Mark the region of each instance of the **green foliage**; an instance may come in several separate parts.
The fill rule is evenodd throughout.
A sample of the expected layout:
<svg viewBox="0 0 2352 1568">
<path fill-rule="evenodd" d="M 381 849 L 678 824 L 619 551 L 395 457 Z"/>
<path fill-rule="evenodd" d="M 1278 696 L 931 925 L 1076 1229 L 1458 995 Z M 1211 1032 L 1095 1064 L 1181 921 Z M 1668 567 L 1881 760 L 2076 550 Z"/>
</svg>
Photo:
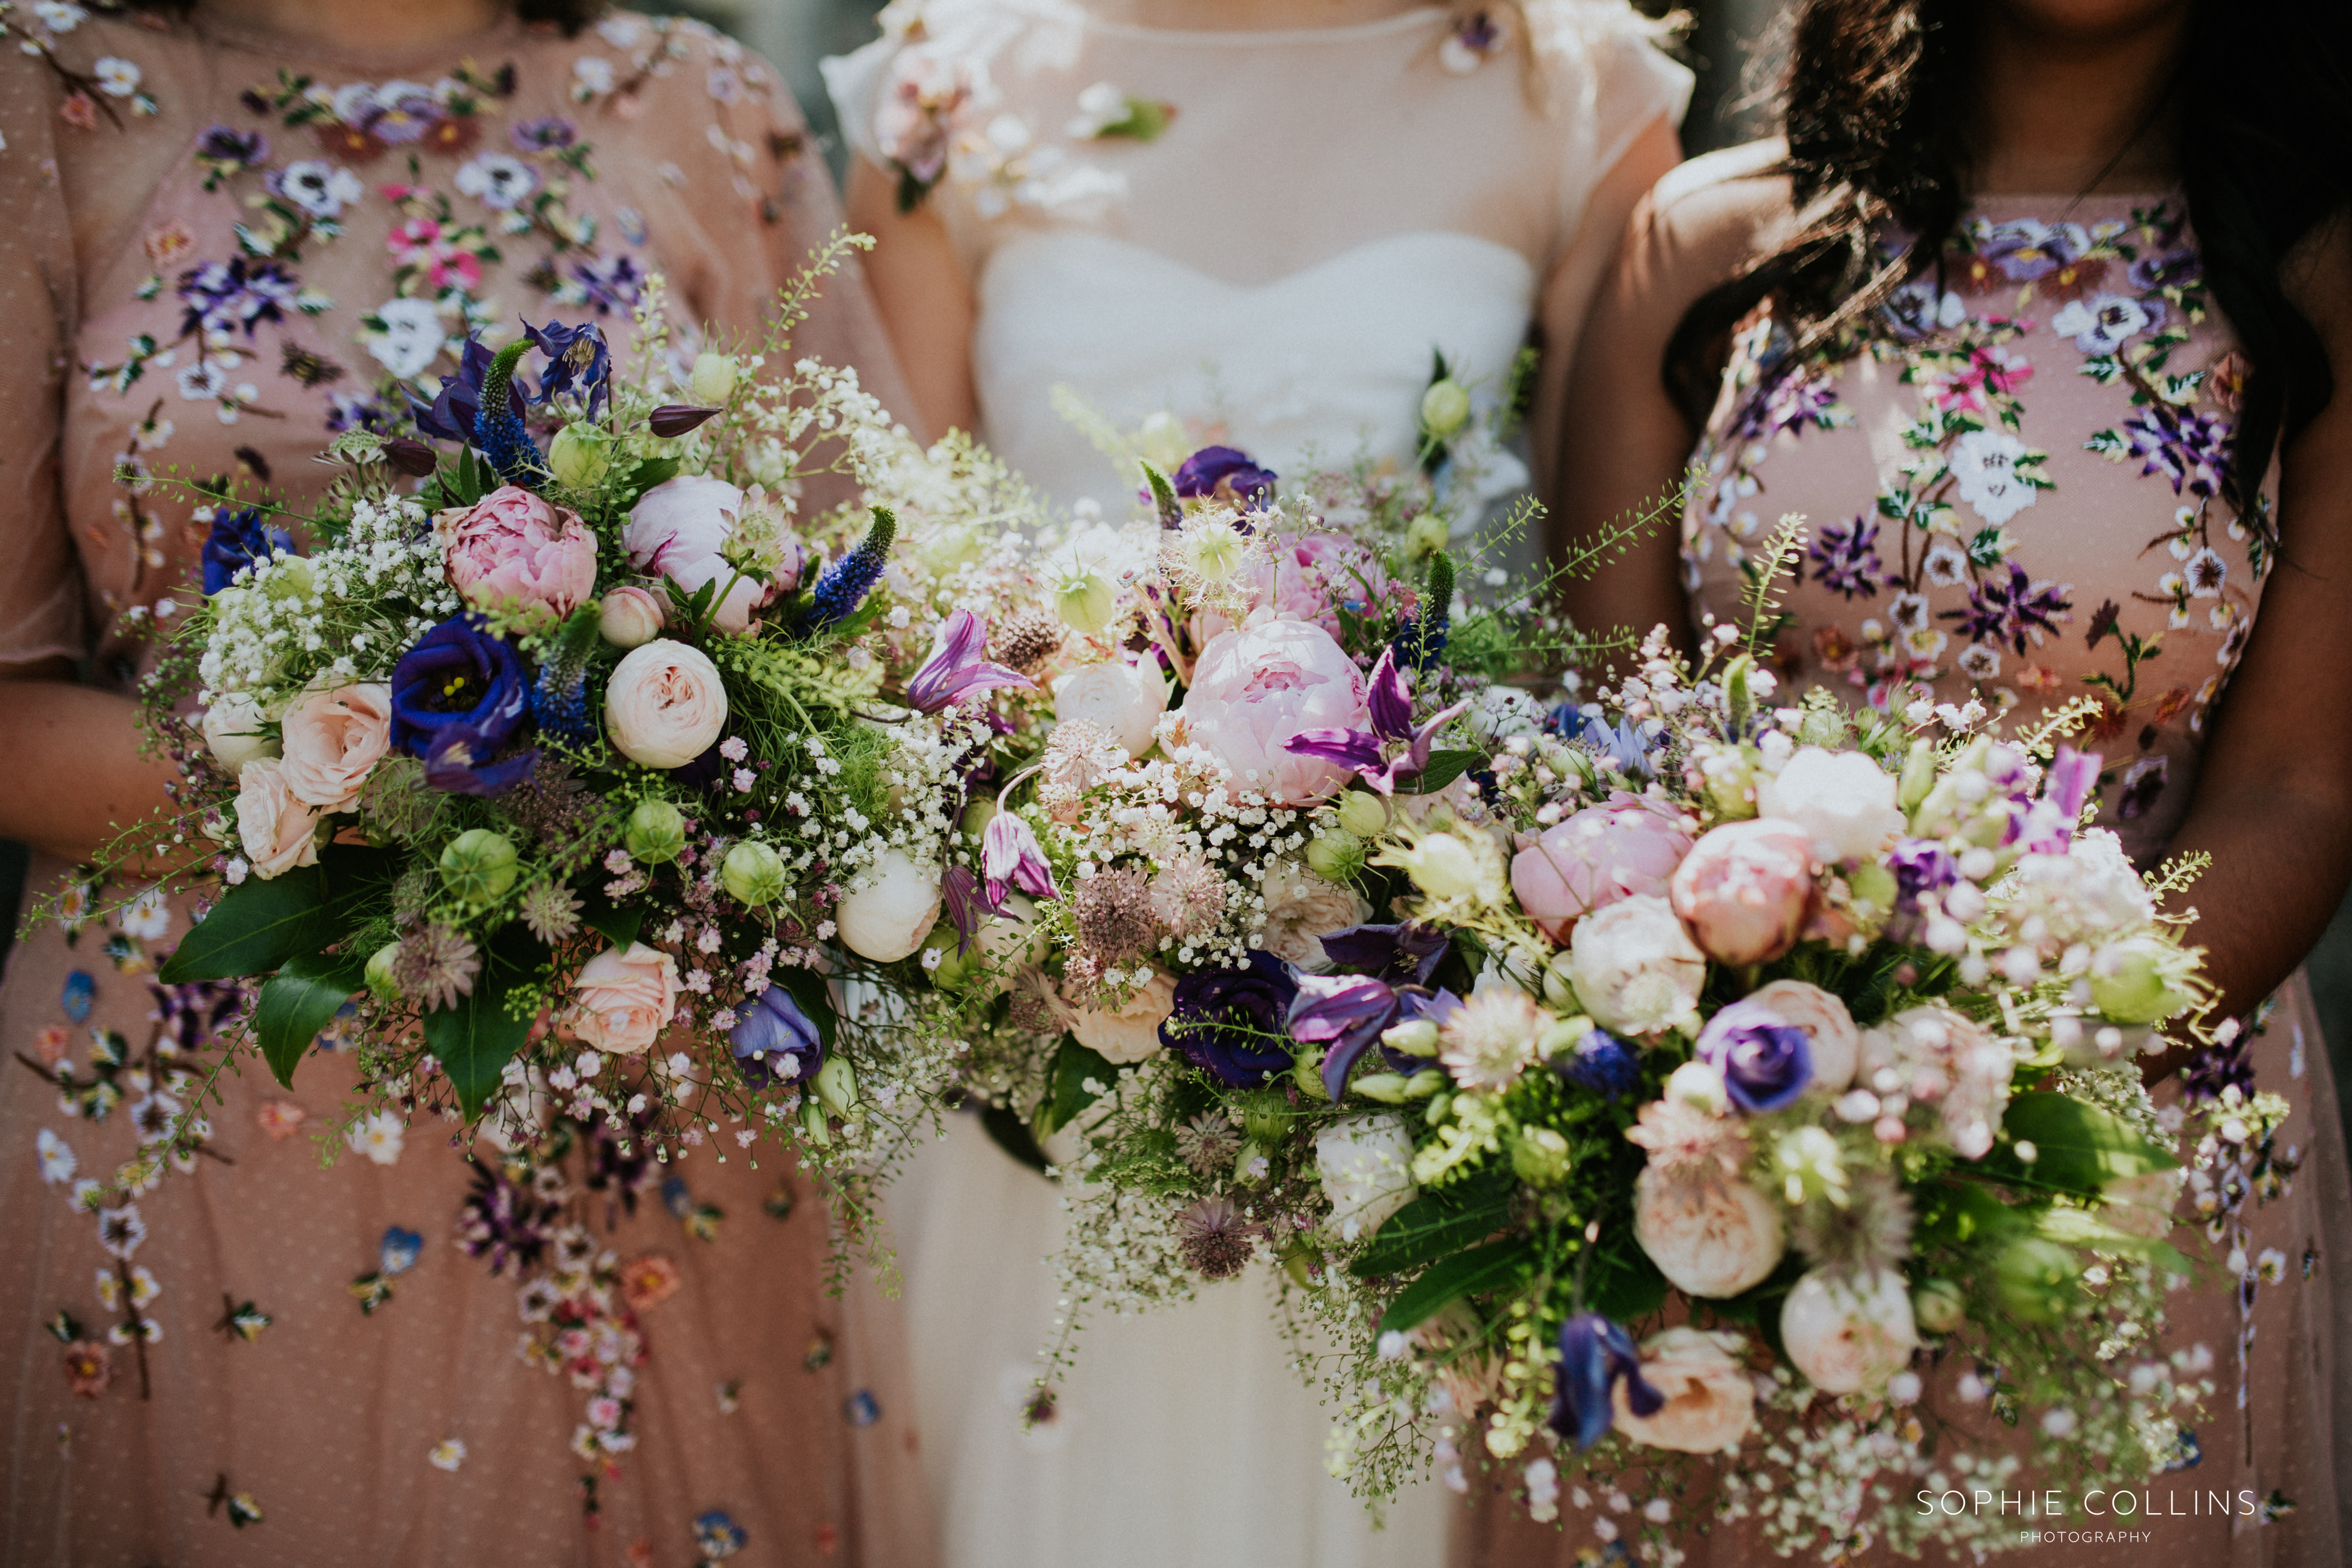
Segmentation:
<svg viewBox="0 0 2352 1568">
<path fill-rule="evenodd" d="M 1385 1221 L 1369 1247 L 1349 1265 L 1349 1272 L 1360 1279 L 1398 1273 L 1434 1260 L 1489 1237 L 1508 1222 L 1517 1183 L 1507 1167 L 1497 1163 L 1453 1186 L 1422 1194 Z"/>
<path fill-rule="evenodd" d="M 1458 1299 L 1500 1289 L 1515 1289 L 1535 1273 L 1538 1258 L 1524 1237 L 1512 1237 L 1454 1255 L 1433 1264 L 1390 1304 L 1379 1325 L 1381 1332 L 1414 1328 Z"/>
<path fill-rule="evenodd" d="M 1432 752 L 1426 768 L 1418 776 L 1401 782 L 1397 786 L 1400 792 L 1407 794 L 1433 794 L 1444 790 L 1464 773 L 1485 760 L 1485 753 L 1473 750 L 1438 750 Z"/>
<path fill-rule="evenodd" d="M 1983 1159 L 1979 1168 L 1990 1179 L 2011 1184 L 2095 1197 L 2106 1183 L 2175 1168 L 2179 1162 L 2110 1112 L 2069 1095 L 2037 1091 L 2012 1095 L 2003 1122 L 2004 1142 Z M 2022 1161 L 2012 1140 L 2032 1142 L 2035 1156 L 2031 1163 Z"/>
<path fill-rule="evenodd" d="M 469 1120 L 477 1117 L 499 1090 L 504 1068 L 525 1043 L 531 1022 L 530 1012 L 509 1011 L 509 998 L 519 984 L 530 980 L 548 958 L 547 951 L 519 926 L 509 926 L 489 943 L 471 993 L 452 1008 L 436 1009 L 425 1015 L 423 1027 L 426 1043 L 440 1062 L 458 1097 L 462 1112 Z"/>
<path fill-rule="evenodd" d="M 318 954 L 292 957 L 262 985 L 254 1015 L 255 1034 L 264 1058 L 279 1084 L 290 1088 L 295 1067 L 342 1005 L 361 987 L 365 954 L 347 952 L 331 956 Z"/>
<path fill-rule="evenodd" d="M 189 932 L 159 972 L 158 979 L 168 985 L 203 980 L 226 980 L 269 973 L 297 955 L 320 951 L 338 934 L 327 910 L 327 878 L 323 865 L 293 868 L 274 879 L 251 878 L 229 889 Z"/>
<path fill-rule="evenodd" d="M 1101 1092 L 1117 1080 L 1118 1069 L 1108 1060 L 1066 1034 L 1063 1038 L 1048 1075 L 1049 1091 L 1036 1116 L 1035 1134 L 1042 1140 L 1069 1123 L 1099 1098 Z M 1085 1087 L 1089 1080 L 1098 1087 L 1094 1090 Z"/>
</svg>

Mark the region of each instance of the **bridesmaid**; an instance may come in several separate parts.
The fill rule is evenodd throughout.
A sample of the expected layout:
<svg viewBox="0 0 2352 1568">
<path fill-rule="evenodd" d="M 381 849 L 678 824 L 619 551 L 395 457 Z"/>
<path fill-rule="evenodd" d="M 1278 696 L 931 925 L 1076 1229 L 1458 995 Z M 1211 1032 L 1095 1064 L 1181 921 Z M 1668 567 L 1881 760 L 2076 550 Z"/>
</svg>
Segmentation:
<svg viewBox="0 0 2352 1568">
<path fill-rule="evenodd" d="M 1749 564 L 1789 511 L 1808 521 L 1774 648 L 1785 694 L 1823 685 L 1853 703 L 1977 702 L 2018 722 L 2084 696 L 2097 704 L 2083 743 L 2104 753 L 2103 817 L 2143 866 L 2189 852 L 2213 857 L 2192 893 L 2211 976 L 2248 1029 L 2232 1047 L 2149 1063 L 2162 1103 L 2248 1084 L 2285 1096 L 2298 1171 L 2284 1193 L 2193 1179 L 2173 1238 L 2208 1268 L 2173 1303 L 2171 1343 L 2209 1348 L 2216 1390 L 2170 1483 L 2260 1500 L 2252 1515 L 2150 1519 L 2154 1562 L 2336 1565 L 2352 1496 L 2352 1308 L 2346 1163 L 2327 1059 L 2299 967 L 2352 875 L 2352 158 L 2335 102 L 2352 59 L 2341 5 L 2276 5 L 2257 24 L 2227 0 L 1806 0 L 1795 9 L 1781 141 L 1705 157 L 1664 180 L 1637 215 L 1568 391 L 1558 515 L 1571 540 L 1692 474 L 1680 539 L 1653 539 L 1580 594 L 1583 618 L 1690 630 L 1697 614 L 1738 620 Z M 1566 1563 L 1592 1541 L 1592 1519 L 1570 1519 L 1565 1538 L 1496 1512 L 1465 1547 L 1474 1563 Z M 1726 1531 L 1688 1542 L 1695 1564 L 1755 1561 L 1753 1541 Z M 2066 1545 L 2069 1564 L 2150 1562 L 2148 1545 Z"/>
<path fill-rule="evenodd" d="M 214 1055 L 226 1010 L 219 987 L 158 985 L 153 969 L 189 927 L 184 905 L 152 899 L 105 920 L 84 895 L 76 924 L 44 929 L 15 950 L 0 995 L 0 1325 L 7 1451 L 0 1558 L 12 1564 L 674 1563 L 751 1550 L 746 1561 L 924 1564 L 932 1555 L 892 1318 L 878 1302 L 826 1297 L 823 1204 L 784 1164 L 698 1152 L 680 1167 L 648 1168 L 596 1137 L 526 1194 L 449 1146 L 454 1127 L 387 1116 L 336 1135 L 353 1082 L 348 1057 L 313 1057 L 285 1092 L 252 1062 L 225 1079 L 194 1169 L 125 1193 L 115 1172 L 186 1100 Z M 341 430 L 381 424 L 451 372 L 469 322 L 503 340 L 523 317 L 600 323 L 625 363 L 632 307 L 648 274 L 665 274 L 679 324 L 743 331 L 840 218 L 832 191 L 771 70 L 709 30 L 562 0 L 212 0 L 116 12 L 49 2 L 0 7 L 0 406 L 14 435 L 0 473 L 0 835 L 36 845 L 37 891 L 163 797 L 168 766 L 140 753 L 131 700 L 153 624 L 195 606 L 208 511 L 157 476 L 228 476 L 303 508 L 327 471 L 309 460 Z M 795 346 L 857 367 L 887 400 L 902 395 L 858 274 L 833 280 Z M 620 1273 L 555 1303 L 549 1269 L 609 1252 Z M 560 1352 L 527 1362 L 517 1339 Z"/>
</svg>

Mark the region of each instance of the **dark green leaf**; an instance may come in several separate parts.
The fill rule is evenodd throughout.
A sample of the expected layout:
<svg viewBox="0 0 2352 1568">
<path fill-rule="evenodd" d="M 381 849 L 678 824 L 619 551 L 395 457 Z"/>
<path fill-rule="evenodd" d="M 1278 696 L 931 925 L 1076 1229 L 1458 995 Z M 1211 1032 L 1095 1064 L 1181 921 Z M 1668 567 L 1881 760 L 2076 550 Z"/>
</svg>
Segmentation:
<svg viewBox="0 0 2352 1568">
<path fill-rule="evenodd" d="M 359 956 L 300 955 L 291 959 L 261 987 L 253 1022 L 260 1050 L 280 1085 L 290 1088 L 293 1071 L 319 1034 L 362 984 L 365 959 Z"/>
<path fill-rule="evenodd" d="M 583 922 L 607 938 L 614 947 L 625 949 L 637 940 L 642 925 L 645 911 L 640 908 L 620 908 L 603 899 L 600 893 L 589 899 L 583 915 Z"/>
<path fill-rule="evenodd" d="M 817 1026 L 824 1049 L 829 1052 L 834 1048 L 836 1037 L 837 1020 L 827 980 L 823 974 L 803 968 L 787 968 L 772 976 L 772 983 L 782 984 L 804 1015 Z"/>
<path fill-rule="evenodd" d="M 1615 1251 L 1595 1252 L 1588 1268 L 1585 1288 L 1588 1307 L 1619 1322 L 1628 1322 L 1648 1316 L 1664 1302 L 1667 1287 L 1664 1277 L 1638 1245 L 1621 1245 Z"/>
<path fill-rule="evenodd" d="M 2178 1161 L 2108 1111 L 2067 1095 L 2042 1091 L 2013 1095 L 2002 1121 L 2007 1140 L 1979 1163 L 1979 1170 L 1990 1179 L 2084 1195 L 2095 1195 L 2109 1182 L 2174 1168 Z M 2014 1141 L 2032 1142 L 2036 1156 L 2030 1163 L 2018 1159 Z"/>
<path fill-rule="evenodd" d="M 165 984 L 237 978 L 270 973 L 296 955 L 319 952 L 339 934 L 328 905 L 326 870 L 320 865 L 295 868 L 268 880 L 254 876 L 229 889 L 181 942 L 157 976 Z"/>
<path fill-rule="evenodd" d="M 532 1019 L 510 1016 L 505 1003 L 515 983 L 530 975 L 544 960 L 547 951 L 520 926 L 509 926 L 492 941 L 470 994 L 460 998 L 457 1006 L 425 1013 L 423 1022 L 424 1037 L 458 1094 L 461 1110 L 470 1121 L 499 1090 L 503 1068 L 526 1041 Z"/>
<path fill-rule="evenodd" d="M 1483 753 L 1471 750 L 1441 750 L 1431 752 L 1426 768 L 1418 775 L 1397 785 L 1401 792 L 1410 794 L 1433 794 L 1451 784 L 1465 773 L 1483 762 Z"/>
<path fill-rule="evenodd" d="M 1486 1169 L 1467 1182 L 1424 1193 L 1387 1219 L 1364 1252 L 1349 1267 L 1349 1272 L 1360 1279 L 1402 1272 L 1483 1240 L 1507 1223 L 1517 1182 L 1507 1166 Z"/>
<path fill-rule="evenodd" d="M 1089 1079 L 1104 1089 L 1117 1080 L 1117 1068 L 1103 1057 L 1066 1034 L 1057 1053 L 1050 1077 L 1051 1089 L 1037 1115 L 1036 1135 L 1043 1140 L 1068 1124 L 1100 1095 L 1084 1087 Z"/>
<path fill-rule="evenodd" d="M 1410 1331 L 1461 1297 L 1513 1287 L 1533 1274 L 1538 1261 L 1533 1247 L 1523 1237 L 1512 1237 L 1451 1257 L 1432 1265 L 1389 1306 L 1379 1325 L 1380 1331 Z"/>
<path fill-rule="evenodd" d="M 676 476 L 680 466 L 676 458 L 642 459 L 632 468 L 621 484 L 623 508 L 633 507 L 645 491 Z"/>
</svg>

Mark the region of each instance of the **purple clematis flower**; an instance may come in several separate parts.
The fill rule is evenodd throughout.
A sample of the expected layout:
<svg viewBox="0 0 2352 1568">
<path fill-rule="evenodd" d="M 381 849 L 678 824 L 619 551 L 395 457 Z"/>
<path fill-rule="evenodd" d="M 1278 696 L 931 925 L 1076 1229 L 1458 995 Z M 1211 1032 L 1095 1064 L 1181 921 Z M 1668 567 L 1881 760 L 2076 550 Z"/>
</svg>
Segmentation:
<svg viewBox="0 0 2352 1568">
<path fill-rule="evenodd" d="M 1001 906 L 1008 889 L 1013 887 L 1036 898 L 1057 898 L 1058 892 L 1051 867 L 1030 825 L 1014 814 L 1002 808 L 990 820 L 982 837 L 982 872 L 987 883 L 987 896 L 992 906 Z"/>
<path fill-rule="evenodd" d="M 1664 1395 L 1642 1376 L 1637 1351 L 1625 1329 L 1599 1314 L 1587 1312 L 1570 1318 L 1560 1328 L 1556 1399 L 1548 1423 L 1555 1433 L 1581 1449 L 1589 1448 L 1609 1431 L 1614 1417 L 1612 1388 L 1622 1378 L 1626 1386 L 1628 1408 L 1638 1416 L 1649 1416 L 1664 1406 Z"/>
<path fill-rule="evenodd" d="M 1352 1066 L 1397 1018 L 1401 1001 L 1398 992 L 1386 982 L 1373 976 L 1301 974 L 1286 1021 L 1290 1037 L 1303 1044 L 1327 1046 L 1320 1074 L 1329 1100 L 1339 1100 Z"/>
<path fill-rule="evenodd" d="M 986 623 L 970 610 L 957 609 L 946 620 L 930 656 L 906 685 L 908 704 L 924 712 L 936 712 L 992 689 L 1034 686 L 1029 679 L 1010 668 L 983 659 L 987 638 Z"/>
<path fill-rule="evenodd" d="M 1445 932 L 1411 921 L 1393 924 L 1361 924 L 1320 936 L 1325 955 L 1339 969 L 1377 976 L 1395 985 L 1426 985 L 1450 946 L 1451 937 Z"/>
<path fill-rule="evenodd" d="M 1003 912 L 1001 897 L 992 900 L 983 894 L 981 882 L 966 867 L 951 866 L 941 878 L 941 889 L 946 910 L 959 935 L 957 957 L 965 956 L 984 921 Z"/>
<path fill-rule="evenodd" d="M 1248 455 L 1235 448 L 1213 445 L 1196 451 L 1185 459 L 1172 478 L 1172 488 L 1178 498 L 1195 499 L 1214 496 L 1222 486 L 1234 500 L 1246 501 L 1262 493 L 1271 493 L 1278 477 L 1274 472 L 1258 466 Z"/>
<path fill-rule="evenodd" d="M 544 405 L 562 394 L 574 394 L 585 400 L 585 418 L 595 421 L 609 395 L 610 349 L 599 327 L 593 323 L 573 327 L 554 321 L 540 328 L 523 321 L 526 335 L 545 355 L 549 363 L 533 402 Z"/>
<path fill-rule="evenodd" d="M 744 1012 L 730 1034 L 732 1053 L 747 1085 L 758 1089 L 781 1081 L 805 1084 L 813 1080 L 825 1056 L 822 1034 L 782 985 L 770 985 Z"/>
<path fill-rule="evenodd" d="M 1318 757 L 1355 770 L 1372 789 L 1384 795 L 1391 795 L 1399 779 L 1417 775 L 1426 769 L 1433 736 L 1468 707 L 1466 700 L 1443 710 L 1417 728 L 1412 723 L 1412 696 L 1391 649 L 1384 649 L 1370 677 L 1368 704 L 1373 729 L 1322 727 L 1305 729 L 1284 742 L 1289 753 Z"/>
</svg>

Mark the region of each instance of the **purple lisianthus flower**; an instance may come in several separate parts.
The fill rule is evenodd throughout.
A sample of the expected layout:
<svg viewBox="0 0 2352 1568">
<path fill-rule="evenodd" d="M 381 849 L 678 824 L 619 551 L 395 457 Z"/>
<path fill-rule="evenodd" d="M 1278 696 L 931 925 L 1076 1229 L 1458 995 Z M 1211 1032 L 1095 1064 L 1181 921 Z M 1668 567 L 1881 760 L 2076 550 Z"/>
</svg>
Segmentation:
<svg viewBox="0 0 2352 1568">
<path fill-rule="evenodd" d="M 1325 934 L 1318 939 L 1326 955 L 1338 969 L 1377 976 L 1394 985 L 1426 985 L 1451 945 L 1450 934 L 1412 921 L 1391 924 L 1362 924 Z"/>
<path fill-rule="evenodd" d="M 730 1034 L 732 1053 L 748 1087 L 763 1089 L 779 1082 L 808 1084 L 823 1064 L 825 1055 L 822 1034 L 783 986 L 772 984 L 745 1010 Z"/>
<path fill-rule="evenodd" d="M 1906 837 L 1899 839 L 1888 860 L 1897 880 L 1897 908 L 1906 912 L 1916 912 L 1921 896 L 1948 888 L 1959 879 L 1956 862 L 1939 840 Z"/>
<path fill-rule="evenodd" d="M 541 327 L 523 322 L 526 334 L 546 357 L 548 364 L 533 401 L 545 405 L 557 396 L 570 394 L 585 400 L 584 416 L 593 422 L 597 417 L 609 394 L 610 352 L 601 329 L 593 323 L 572 327 L 553 321 Z"/>
<path fill-rule="evenodd" d="M 229 585 L 239 570 L 269 560 L 276 553 L 293 553 L 295 546 L 288 531 L 267 525 L 259 508 L 215 508 L 214 520 L 201 555 L 204 592 L 209 598 Z"/>
<path fill-rule="evenodd" d="M 1813 1078 L 1809 1036 L 1765 1005 L 1743 1001 L 1725 1008 L 1706 1023 L 1696 1042 L 1696 1055 L 1719 1070 L 1732 1103 L 1746 1113 L 1758 1114 L 1782 1109 L 1801 1095 Z"/>
<path fill-rule="evenodd" d="M 1571 1048 L 1552 1058 L 1549 1066 L 1561 1079 L 1614 1100 L 1633 1091 L 1639 1080 L 1639 1061 L 1633 1050 L 1609 1032 L 1594 1027 Z"/>
<path fill-rule="evenodd" d="M 1246 501 L 1262 493 L 1271 493 L 1278 476 L 1256 464 L 1248 455 L 1235 448 L 1213 445 L 1196 451 L 1185 459 L 1172 478 L 1172 487 L 1177 496 L 1189 499 L 1211 497 L 1223 486 L 1235 500 Z"/>
<path fill-rule="evenodd" d="M 929 658 L 907 683 L 906 693 L 910 707 L 932 714 L 987 690 L 1007 687 L 1033 688 L 1034 682 L 1016 671 L 982 658 L 988 637 L 985 621 L 970 610 L 957 609 L 949 616 Z"/>
<path fill-rule="evenodd" d="M 509 132 L 510 140 L 519 152 L 530 153 L 564 150 L 573 145 L 577 139 L 577 129 L 572 121 L 561 116 L 545 116 L 522 121 L 511 125 Z"/>
<path fill-rule="evenodd" d="M 1286 1027 L 1292 1038 L 1303 1044 L 1326 1046 L 1320 1076 L 1329 1099 L 1339 1100 L 1354 1064 L 1396 1018 L 1400 1009 L 1400 994 L 1386 982 L 1372 976 L 1301 974 L 1287 1014 Z"/>
<path fill-rule="evenodd" d="M 1050 865 L 1029 823 L 1010 811 L 999 809 L 983 831 L 982 868 L 991 905 L 1000 906 L 1013 887 L 1036 898 L 1054 898 L 1059 895 Z"/>
<path fill-rule="evenodd" d="M 1160 1026 L 1160 1042 L 1231 1088 L 1255 1087 L 1271 1074 L 1290 1068 L 1293 1058 L 1286 1047 L 1285 1023 L 1298 987 L 1289 965 L 1263 950 L 1255 950 L 1244 969 L 1210 971 L 1183 976 L 1175 983 L 1171 1016 Z"/>
<path fill-rule="evenodd" d="M 1637 1416 L 1654 1415 L 1664 1405 L 1664 1396 L 1643 1377 L 1635 1347 L 1625 1329 L 1596 1312 L 1573 1316 L 1563 1323 L 1559 1333 L 1557 1391 L 1549 1423 L 1553 1432 L 1580 1450 L 1590 1448 L 1608 1432 L 1614 1419 L 1612 1388 L 1621 1379 L 1625 1384 L 1629 1409 Z"/>
<path fill-rule="evenodd" d="M 428 784 L 451 793 L 487 795 L 512 787 L 529 773 L 537 754 L 533 751 L 491 762 L 492 756 L 518 735 L 527 711 L 530 684 L 520 658 L 505 641 L 484 631 L 480 617 L 469 614 L 447 620 L 429 631 L 396 663 L 391 681 L 393 698 L 392 742 L 396 749 L 426 761 Z"/>
</svg>

